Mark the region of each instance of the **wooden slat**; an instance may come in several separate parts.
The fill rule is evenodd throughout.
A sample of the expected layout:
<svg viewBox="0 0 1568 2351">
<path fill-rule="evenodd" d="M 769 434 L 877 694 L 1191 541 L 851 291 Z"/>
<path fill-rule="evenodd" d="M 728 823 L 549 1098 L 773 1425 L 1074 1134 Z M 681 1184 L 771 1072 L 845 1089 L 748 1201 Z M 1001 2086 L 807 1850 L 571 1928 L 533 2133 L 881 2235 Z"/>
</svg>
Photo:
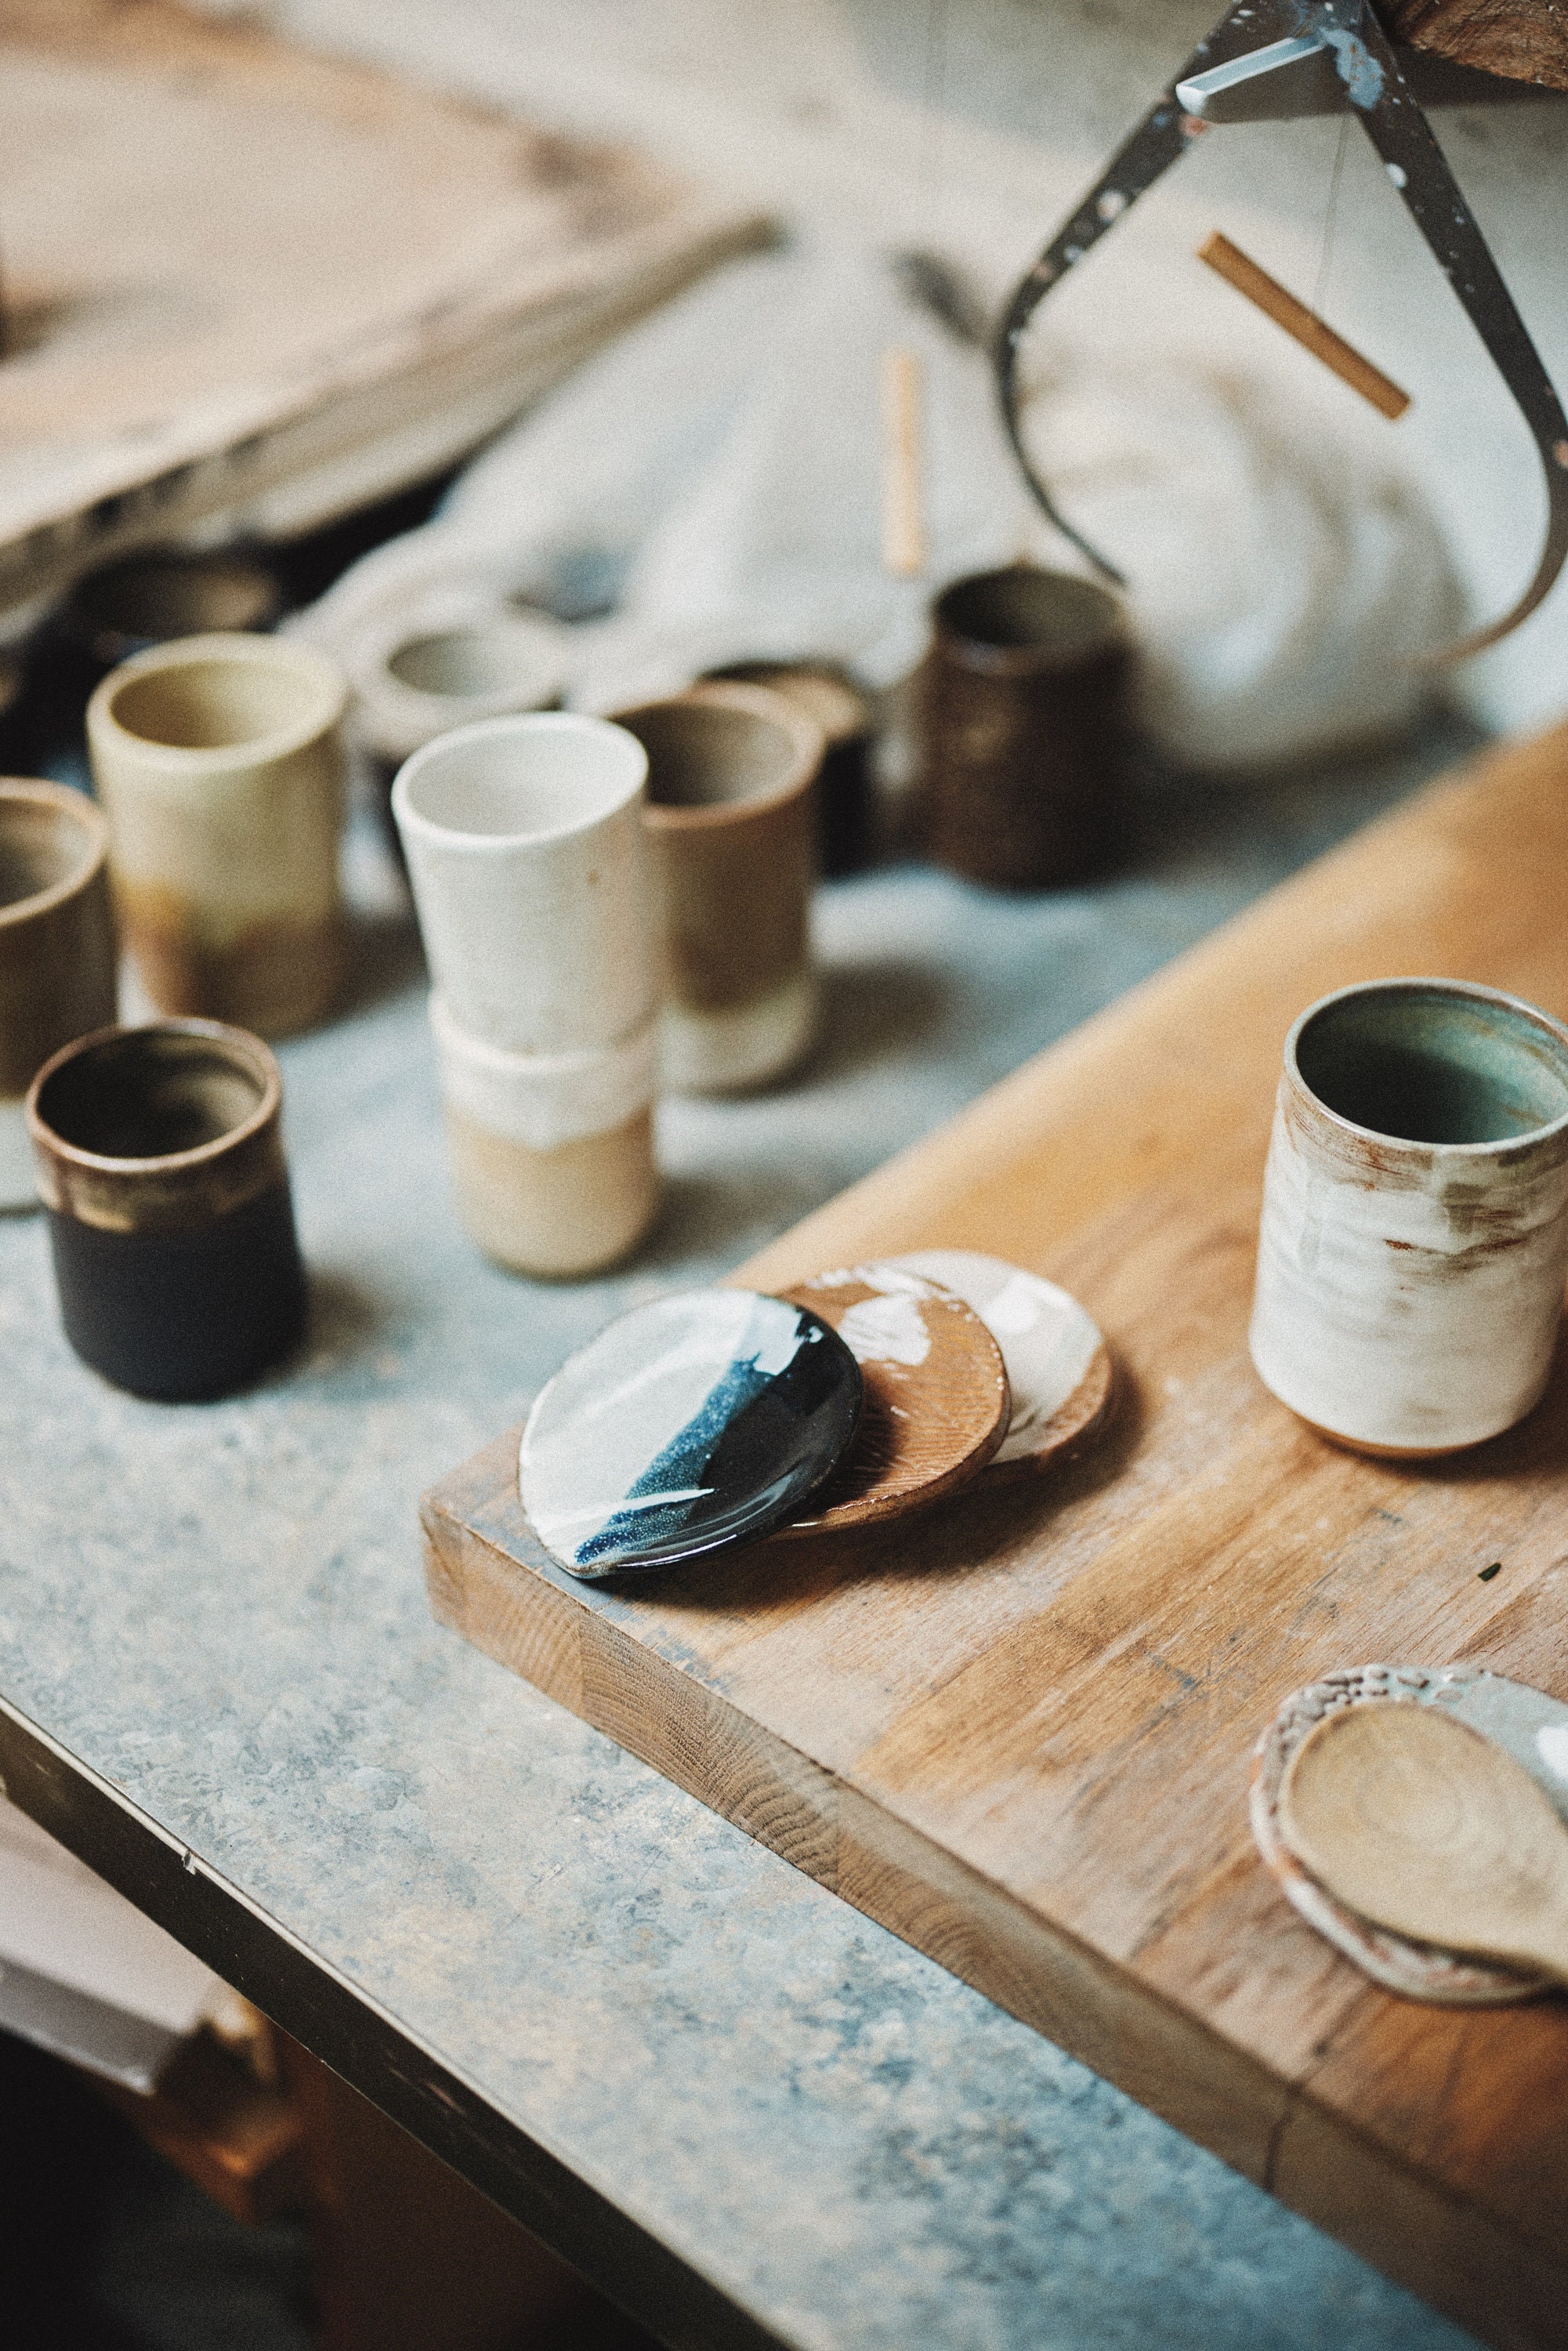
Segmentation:
<svg viewBox="0 0 1568 2351">
<path fill-rule="evenodd" d="M 1431 970 L 1503 986 L 1568 1014 L 1568 728 L 1437 787 L 1316 865 L 750 1261 L 743 1278 L 775 1288 L 833 1264 L 926 1245 L 988 1249 L 1061 1281 L 1082 1297 L 1118 1353 L 1125 1402 L 1108 1437 L 1040 1486 L 968 1494 L 884 1531 L 755 1548 L 630 1596 L 572 1583 L 535 1545 L 515 1498 L 515 1432 L 437 1490 L 425 1505 L 432 1605 L 470 1638 L 1500 2346 L 1568 2342 L 1568 2004 L 1487 2012 L 1417 2009 L 1374 1988 L 1294 1916 L 1253 1854 L 1245 1811 L 1249 1749 L 1286 1692 L 1332 1667 L 1368 1661 L 1480 1661 L 1568 1698 L 1568 1363 L 1527 1426 L 1471 1456 L 1429 1468 L 1360 1460 L 1313 1437 L 1259 1387 L 1244 1351 L 1262 1167 L 1281 1040 L 1299 1008 L 1338 983 Z"/>
</svg>

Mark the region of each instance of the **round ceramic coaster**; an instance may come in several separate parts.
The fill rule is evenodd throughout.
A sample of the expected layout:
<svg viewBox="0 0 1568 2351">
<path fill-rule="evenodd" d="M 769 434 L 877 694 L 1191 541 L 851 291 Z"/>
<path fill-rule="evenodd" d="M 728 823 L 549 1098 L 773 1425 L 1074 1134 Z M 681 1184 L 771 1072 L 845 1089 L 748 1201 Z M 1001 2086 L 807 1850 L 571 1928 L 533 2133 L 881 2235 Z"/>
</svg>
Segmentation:
<svg viewBox="0 0 1568 2351">
<path fill-rule="evenodd" d="M 1106 1414 L 1113 1384 L 1111 1355 L 1097 1324 L 1071 1294 L 1045 1280 L 992 1256 L 970 1250 L 937 1249 L 902 1255 L 886 1262 L 933 1280 L 961 1298 L 984 1321 L 1001 1348 L 1011 1393 L 1011 1415 L 1006 1437 L 986 1469 L 987 1482 L 1039 1470 L 1094 1428 Z"/>
<path fill-rule="evenodd" d="M 861 1411 L 863 1381 L 853 1355 L 824 1319 L 800 1306 L 742 1290 L 718 1289 L 676 1294 L 623 1314 L 569 1360 L 537 1397 L 522 1434 L 518 1478 L 522 1504 L 546 1549 L 564 1568 L 585 1579 L 666 1565 L 768 1533 L 825 1480 L 852 1445 Z"/>
<path fill-rule="evenodd" d="M 810 1310 L 833 1327 L 859 1363 L 865 1385 L 862 1423 L 854 1446 L 805 1514 L 792 1518 L 783 1534 L 815 1533 L 901 1516 L 968 1483 L 993 1456 L 1005 1435 L 1010 1404 L 1001 1350 L 981 1319 L 951 1290 L 893 1264 L 872 1263 L 820 1274 L 783 1293 L 792 1303 Z"/>
<path fill-rule="evenodd" d="M 1260 1739 L 1254 1754 L 1249 1799 L 1250 1823 L 1261 1857 L 1297 1911 L 1348 1957 L 1389 1990 L 1428 2003 L 1465 2005 L 1505 2004 L 1531 1998 L 1547 1989 L 1542 1980 L 1500 1965 L 1424 1945 L 1373 1925 L 1337 1901 L 1283 1844 L 1279 1823 L 1279 1792 L 1289 1762 L 1312 1729 L 1329 1713 L 1355 1704 L 1422 1701 L 1448 1694 L 1443 1686 L 1456 1677 L 1419 1669 L 1369 1666 L 1339 1672 L 1291 1694 Z"/>
</svg>

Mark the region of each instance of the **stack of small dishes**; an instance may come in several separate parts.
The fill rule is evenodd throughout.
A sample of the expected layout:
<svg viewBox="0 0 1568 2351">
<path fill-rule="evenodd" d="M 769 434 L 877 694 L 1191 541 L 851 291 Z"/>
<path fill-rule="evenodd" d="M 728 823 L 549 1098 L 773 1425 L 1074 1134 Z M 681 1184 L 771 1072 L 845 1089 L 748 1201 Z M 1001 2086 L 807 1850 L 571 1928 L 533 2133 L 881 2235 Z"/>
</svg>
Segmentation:
<svg viewBox="0 0 1568 2351">
<path fill-rule="evenodd" d="M 1103 1421 L 1113 1387 L 1110 1356 L 1097 1326 L 1073 1298 L 1041 1278 L 974 1251 L 941 1250 L 827 1271 L 778 1297 L 731 1287 L 677 1293 L 623 1314 L 569 1360 L 535 1400 L 518 1457 L 520 1498 L 541 1543 L 561 1567 L 585 1581 L 664 1569 L 767 1536 L 802 1537 L 895 1520 L 986 1479 L 1028 1478 L 1060 1458 Z"/>
</svg>

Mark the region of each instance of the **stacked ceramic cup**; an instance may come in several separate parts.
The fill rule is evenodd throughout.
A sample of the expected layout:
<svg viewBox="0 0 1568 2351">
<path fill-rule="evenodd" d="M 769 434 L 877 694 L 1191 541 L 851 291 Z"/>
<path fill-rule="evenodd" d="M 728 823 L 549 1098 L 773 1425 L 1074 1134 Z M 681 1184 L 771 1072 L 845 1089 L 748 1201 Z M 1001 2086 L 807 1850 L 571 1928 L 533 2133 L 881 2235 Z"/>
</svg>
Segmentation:
<svg viewBox="0 0 1568 2351">
<path fill-rule="evenodd" d="M 532 1274 L 570 1278 L 624 1256 L 648 1227 L 657 1201 L 651 1120 L 655 1084 L 657 992 L 643 829 L 647 755 L 632 735 L 604 720 L 553 712 L 493 719 L 455 730 L 416 752 L 400 770 L 392 797 L 434 985 L 430 1007 L 459 1213 L 473 1239 L 501 1264 Z"/>
</svg>

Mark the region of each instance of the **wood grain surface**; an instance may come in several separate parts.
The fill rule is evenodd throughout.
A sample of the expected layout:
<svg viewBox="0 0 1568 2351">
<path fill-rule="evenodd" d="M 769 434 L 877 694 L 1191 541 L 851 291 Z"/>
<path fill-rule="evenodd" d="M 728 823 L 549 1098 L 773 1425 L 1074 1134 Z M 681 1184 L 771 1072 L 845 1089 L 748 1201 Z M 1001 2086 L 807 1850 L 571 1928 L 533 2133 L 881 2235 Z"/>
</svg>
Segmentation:
<svg viewBox="0 0 1568 2351">
<path fill-rule="evenodd" d="M 1366 1704 L 1343 1708 L 1316 1725 L 1291 1760 L 1281 1791 L 1280 1828 L 1290 1849 L 1337 1898 L 1363 1918 L 1423 1943 L 1492 1959 L 1568 1984 L 1568 1834 L 1550 1799 L 1506 1749 L 1462 1723 L 1418 1706 Z"/>
<path fill-rule="evenodd" d="M 826 1280 L 795 1282 L 782 1294 L 820 1316 L 850 1344 L 861 1366 L 863 1386 L 861 1420 L 851 1450 L 799 1520 L 779 1531 L 781 1540 L 836 1532 L 906 1515 L 970 1484 L 1002 1444 L 1009 1424 L 1011 1397 L 1000 1348 L 981 1319 L 956 1295 L 908 1275 L 891 1282 L 874 1267 L 832 1270 Z"/>
<path fill-rule="evenodd" d="M 925 1246 L 986 1249 L 1051 1277 L 1083 1301 L 1116 1354 L 1124 1402 L 1104 1440 L 1039 1483 L 977 1488 L 916 1519 L 718 1560 L 637 1598 L 571 1584 L 527 1538 L 515 1490 L 515 1436 L 506 1436 L 426 1499 L 429 1591 L 442 1619 L 1500 2346 L 1568 2345 L 1568 2003 L 1552 1998 L 1509 2010 L 1428 2009 L 1379 1990 L 1294 1914 L 1258 1857 L 1248 1825 L 1249 1755 L 1288 1693 L 1347 1664 L 1475 1662 L 1568 1698 L 1568 1358 L 1529 1421 L 1480 1450 L 1427 1467 L 1360 1459 L 1312 1435 L 1260 1387 L 1244 1349 L 1262 1174 L 1282 1040 L 1296 1012 L 1331 987 L 1376 976 L 1433 972 L 1496 984 L 1568 1014 L 1568 727 L 1437 785 L 1305 872 L 750 1261 L 745 1278 L 777 1289 L 826 1267 Z"/>
<path fill-rule="evenodd" d="M 268 37 L 247 11 L 214 21 L 162 0 L 0 0 L 0 192 L 6 335 L 0 381 L 0 607 L 63 584 L 89 564 L 225 513 L 254 531 L 285 534 L 433 472 L 478 443 L 621 324 L 761 228 L 756 214 L 629 151 L 566 138 Z"/>
<path fill-rule="evenodd" d="M 1557 89 L 1568 89 L 1568 16 L 1556 0 L 1383 0 L 1377 12 L 1392 38 L 1480 71 Z"/>
</svg>

